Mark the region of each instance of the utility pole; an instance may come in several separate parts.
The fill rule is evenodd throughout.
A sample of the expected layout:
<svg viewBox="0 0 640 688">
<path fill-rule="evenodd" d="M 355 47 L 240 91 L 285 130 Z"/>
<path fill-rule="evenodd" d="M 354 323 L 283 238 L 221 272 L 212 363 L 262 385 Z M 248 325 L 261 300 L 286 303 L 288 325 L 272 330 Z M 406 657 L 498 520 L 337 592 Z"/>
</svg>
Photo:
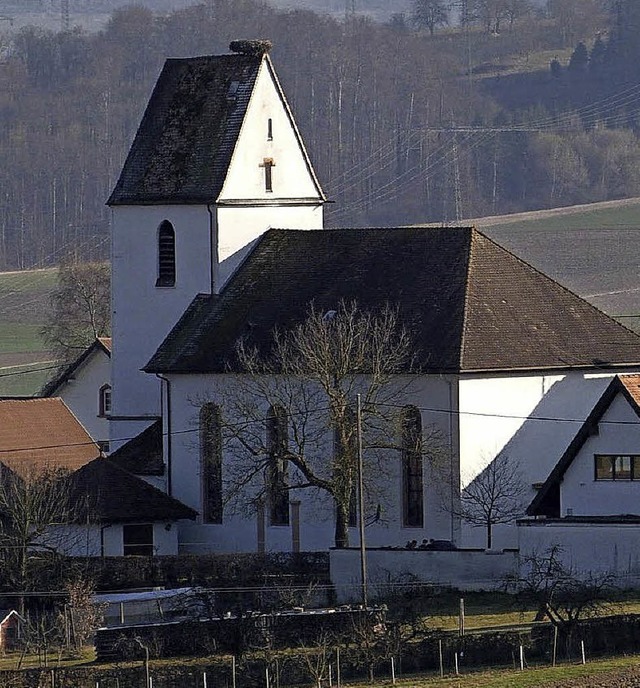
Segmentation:
<svg viewBox="0 0 640 688">
<path fill-rule="evenodd" d="M 364 505 L 363 454 L 362 419 L 361 399 L 361 395 L 357 393 L 357 443 L 358 465 L 358 478 L 359 528 L 360 550 L 361 578 L 362 602 L 365 610 L 368 606 L 367 581 L 366 549 L 365 536 L 365 509 Z"/>
</svg>

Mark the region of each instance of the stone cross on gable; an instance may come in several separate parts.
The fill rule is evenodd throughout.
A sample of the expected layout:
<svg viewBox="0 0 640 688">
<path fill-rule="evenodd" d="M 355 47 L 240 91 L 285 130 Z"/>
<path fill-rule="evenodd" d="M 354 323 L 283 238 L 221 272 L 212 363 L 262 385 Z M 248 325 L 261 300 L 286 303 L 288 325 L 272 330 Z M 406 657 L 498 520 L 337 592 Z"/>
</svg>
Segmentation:
<svg viewBox="0 0 640 688">
<path fill-rule="evenodd" d="M 264 158 L 263 163 L 259 165 L 262 168 L 264 168 L 265 180 L 265 191 L 269 192 L 273 192 L 273 183 L 272 168 L 275 167 L 275 161 L 271 158 Z"/>
</svg>

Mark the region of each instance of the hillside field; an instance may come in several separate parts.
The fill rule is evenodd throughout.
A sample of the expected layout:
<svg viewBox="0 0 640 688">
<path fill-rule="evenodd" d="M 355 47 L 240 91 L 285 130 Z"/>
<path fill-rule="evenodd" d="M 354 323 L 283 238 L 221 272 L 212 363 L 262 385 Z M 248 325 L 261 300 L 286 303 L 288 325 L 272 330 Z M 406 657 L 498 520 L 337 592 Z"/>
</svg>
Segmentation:
<svg viewBox="0 0 640 688">
<path fill-rule="evenodd" d="M 0 273 L 0 395 L 8 396 L 36 394 L 52 373 L 55 365 L 45 348 L 40 332 L 42 328 L 51 290 L 55 284 L 56 276 L 56 269 Z"/>
</svg>

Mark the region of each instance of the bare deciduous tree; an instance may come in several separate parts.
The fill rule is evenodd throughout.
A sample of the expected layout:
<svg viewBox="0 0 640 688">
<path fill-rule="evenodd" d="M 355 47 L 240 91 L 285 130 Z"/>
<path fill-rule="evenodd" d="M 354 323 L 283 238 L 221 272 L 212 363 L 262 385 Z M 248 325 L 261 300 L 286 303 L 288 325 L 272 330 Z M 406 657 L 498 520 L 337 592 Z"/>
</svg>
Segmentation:
<svg viewBox="0 0 640 688">
<path fill-rule="evenodd" d="M 606 572 L 601 573 L 590 571 L 580 572 L 564 561 L 563 550 L 560 545 L 554 544 L 542 551 L 535 551 L 521 559 L 519 573 L 507 577 L 507 588 L 516 591 L 521 602 L 528 604 L 535 602 L 538 607 L 537 621 L 546 618 L 565 635 L 566 646 L 569 651 L 572 633 L 579 620 L 595 616 L 612 605 L 614 594 L 614 576 Z"/>
<path fill-rule="evenodd" d="M 449 24 L 449 11 L 446 3 L 441 0 L 414 0 L 413 5 L 413 12 L 412 16 L 413 22 L 417 27 L 428 29 L 431 36 L 433 36 L 437 27 Z"/>
<path fill-rule="evenodd" d="M 93 262 L 87 263 L 70 262 L 62 265 L 59 270 L 57 286 L 51 297 L 51 308 L 48 320 L 42 332 L 46 344 L 62 365 L 66 365 L 91 344 L 97 337 L 108 336 L 110 329 L 110 268 L 108 263 Z"/>
<path fill-rule="evenodd" d="M 64 527 L 74 521 L 75 506 L 70 499 L 69 485 L 65 479 L 67 472 L 62 469 L 31 470 L 20 476 L 0 463 L 0 583 L 13 591 L 26 592 L 38 589 L 43 583 L 42 577 L 44 573 L 50 584 L 57 585 L 55 564 L 59 561 L 61 552 L 70 545 L 70 532 Z M 42 561 L 47 563 L 45 572 Z M 21 601 L 21 613 L 25 610 Z"/>
<path fill-rule="evenodd" d="M 493 529 L 495 525 L 510 523 L 523 514 L 522 500 L 526 492 L 526 483 L 520 470 L 518 462 L 509 456 L 501 454 L 487 464 L 480 474 L 470 481 L 460 494 L 459 513 L 461 518 L 474 527 L 484 527 L 486 531 L 486 547 L 491 550 Z"/>
<path fill-rule="evenodd" d="M 225 447 L 233 459 L 228 462 L 227 492 L 233 496 L 250 494 L 250 505 L 264 499 L 271 510 L 275 501 L 292 489 L 312 489 L 328 497 L 335 512 L 335 546 L 344 548 L 349 544 L 348 524 L 354 513 L 358 467 L 357 455 L 356 396 L 361 394 L 362 424 L 365 441 L 364 462 L 365 503 L 373 512 L 385 493 L 390 472 L 389 452 L 397 449 L 399 407 L 408 391 L 409 377 L 398 377 L 412 368 L 412 346 L 409 335 L 400 324 L 397 310 L 388 306 L 375 313 L 359 309 L 355 303 L 340 303 L 335 310 L 323 313 L 312 307 L 304 321 L 290 331 L 274 333 L 271 351 L 266 355 L 242 346 L 237 351 L 243 374 L 236 376 L 222 403 L 225 432 Z"/>
</svg>

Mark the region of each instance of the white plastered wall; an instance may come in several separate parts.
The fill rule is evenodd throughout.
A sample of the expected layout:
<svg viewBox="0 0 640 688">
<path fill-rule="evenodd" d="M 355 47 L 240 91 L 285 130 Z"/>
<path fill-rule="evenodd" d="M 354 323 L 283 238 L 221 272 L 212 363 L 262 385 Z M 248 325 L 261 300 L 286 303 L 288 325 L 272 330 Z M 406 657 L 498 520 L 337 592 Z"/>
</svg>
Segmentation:
<svg viewBox="0 0 640 688">
<path fill-rule="evenodd" d="M 110 384 L 110 358 L 102 349 L 96 349 L 92 355 L 75 371 L 73 378 L 67 381 L 58 389 L 57 393 L 80 422 L 94 441 L 109 440 L 108 418 L 99 415 L 99 390 L 106 384 Z"/>
<path fill-rule="evenodd" d="M 598 434 L 588 438 L 567 470 L 561 483 L 561 516 L 600 516 L 630 514 L 640 514 L 640 481 L 595 481 L 594 454 L 640 455 L 640 422 L 638 417 L 622 394 L 617 394 L 598 426 Z"/>
<path fill-rule="evenodd" d="M 460 383 L 460 447 L 462 487 L 478 475 L 484 466 L 499 454 L 507 456 L 517 464 L 526 484 L 532 486 L 523 502 L 523 513 L 535 495 L 533 483 L 542 483 L 556 464 L 609 383 L 613 373 L 586 373 L 575 371 L 562 375 L 514 375 L 496 377 L 474 376 L 462 379 Z M 517 546 L 517 530 L 514 524 L 495 527 L 493 547 L 497 548 Z M 484 529 L 463 524 L 461 544 L 467 547 L 480 547 L 487 541 Z"/>
<path fill-rule="evenodd" d="M 277 198 L 318 198 L 319 194 L 285 104 L 282 100 L 265 58 L 261 65 L 224 185 L 219 198 L 220 202 L 242 199 L 260 199 L 267 201 Z M 273 159 L 274 166 L 272 170 L 273 192 L 265 191 L 264 159 Z M 272 140 L 268 138 L 268 119 L 272 121 Z"/>
<path fill-rule="evenodd" d="M 113 209 L 112 222 L 112 343 L 112 417 L 160 416 L 160 382 L 153 376 L 139 371 L 144 366 L 197 293 L 210 291 L 212 270 L 210 216 L 205 206 L 120 206 Z M 176 287 L 156 287 L 157 271 L 157 231 L 164 219 L 171 222 L 175 231 L 176 257 Z M 114 420 L 110 425 L 114 448 L 123 443 L 114 440 L 135 436 L 147 426 L 148 422 L 130 422 Z"/>
<path fill-rule="evenodd" d="M 382 519 L 366 528 L 367 544 L 371 546 L 404 546 L 408 540 L 431 538 L 449 540 L 455 535 L 451 508 L 443 508 L 443 502 L 450 499 L 451 491 L 446 483 L 446 477 L 457 470 L 455 452 L 457 427 L 453 427 L 454 437 L 450 436 L 452 414 L 447 413 L 455 384 L 441 376 L 415 378 L 409 397 L 402 400 L 424 409 L 431 408 L 438 410 L 422 412 L 425 453 L 423 465 L 424 503 L 424 528 L 406 528 L 401 525 L 402 483 L 400 453 L 391 449 L 385 454 L 386 468 L 383 489 L 375 499 L 380 503 Z M 198 427 L 199 406 L 205 401 L 221 402 L 225 395 L 222 390 L 233 383 L 233 376 L 210 376 L 178 375 L 170 376 L 172 405 L 172 495 L 197 511 L 201 511 L 200 457 Z M 258 547 L 258 514 L 226 508 L 223 525 L 182 522 L 180 529 L 180 548 L 182 552 L 233 551 L 256 551 Z M 320 492 L 305 489 L 290 492 L 290 502 L 300 500 L 300 546 L 303 551 L 324 550 L 334 545 L 334 515 L 332 502 Z M 292 526 L 270 526 L 267 521 L 265 532 L 265 547 L 267 551 L 291 551 L 293 544 Z M 351 528 L 350 541 L 353 546 L 358 543 L 357 528 Z M 232 456 L 224 454 L 222 467 L 228 466 Z M 331 438 L 327 437 L 327 452 L 331 451 Z"/>
</svg>

